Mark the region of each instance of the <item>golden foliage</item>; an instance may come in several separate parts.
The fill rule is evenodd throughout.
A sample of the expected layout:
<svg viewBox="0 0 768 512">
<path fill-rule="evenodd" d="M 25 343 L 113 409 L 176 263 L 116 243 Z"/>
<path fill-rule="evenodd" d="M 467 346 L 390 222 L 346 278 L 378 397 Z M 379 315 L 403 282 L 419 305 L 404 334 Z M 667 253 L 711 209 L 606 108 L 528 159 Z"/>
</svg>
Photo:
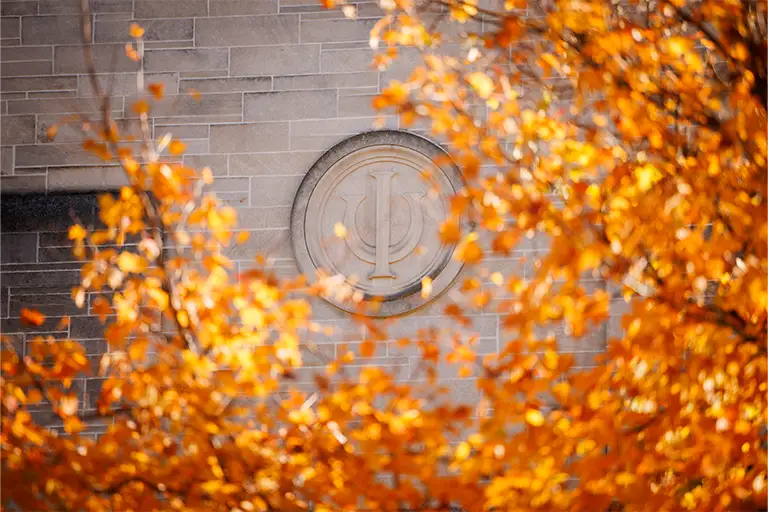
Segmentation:
<svg viewBox="0 0 768 512">
<path fill-rule="evenodd" d="M 395 110 L 406 124 L 424 121 L 465 171 L 466 187 L 454 199 L 439 236 L 472 271 L 490 256 L 508 256 L 525 239 L 545 240 L 548 248 L 523 277 L 502 271 L 469 273 L 459 285 L 467 303 L 451 303 L 444 312 L 462 326 L 472 323 L 466 313 L 478 309 L 499 314 L 504 337 L 497 352 L 480 356 L 476 340 L 434 325 L 391 344 L 381 325 L 361 316 L 369 337 L 356 347 L 339 348 L 310 391 L 298 380 L 309 332 L 320 332 L 306 297 L 331 293 L 353 298 L 348 285 L 331 276 L 312 288 L 302 279 L 280 280 L 259 264 L 239 274 L 226 255 L 236 229 L 236 213 L 205 191 L 213 174 L 162 161 L 162 153 L 180 154 L 185 148 L 170 135 L 156 142 L 143 131 L 141 152 L 130 148 L 132 140 L 107 122 L 83 146 L 102 158 L 121 162 L 131 185 L 99 199 L 100 226 L 72 226 L 69 235 L 84 266 L 72 299 L 101 318 L 110 350 L 95 368 L 105 379 L 87 410 L 71 391 L 74 380 L 92 369 L 83 347 L 72 341 L 39 337 L 23 357 L 8 348 L 2 358 L 2 500 L 26 510 L 437 510 L 756 510 L 766 502 L 766 333 L 768 228 L 766 224 L 766 4 L 725 0 L 662 0 L 655 2 L 592 0 L 509 0 L 494 7 L 476 2 L 389 0 L 380 3 L 386 15 L 372 33 L 371 47 L 386 44 L 375 64 L 387 67 L 405 46 L 424 57 L 407 81 L 392 83 L 376 101 L 376 107 Z M 574 354 L 561 353 L 549 330 L 580 340 L 610 319 L 621 318 L 598 365 L 585 369 Z M 416 355 L 426 378 L 405 384 L 376 366 L 350 367 L 386 344 Z M 456 365 L 458 376 L 476 375 L 474 407 L 455 404 L 437 378 L 438 364 Z M 57 435 L 31 414 L 42 401 L 49 403 L 68 436 Z M 109 427 L 97 440 L 80 434 L 92 412 Z M 131 28 L 130 56 L 142 60 L 142 31 Z M 137 103 L 145 127 L 158 88 Z M 430 6 L 444 10 L 458 27 L 434 22 Z M 23 309 L 24 322 L 41 326 L 43 315 Z M 424 280 L 421 293 L 430 294 L 431 281 Z"/>
</svg>

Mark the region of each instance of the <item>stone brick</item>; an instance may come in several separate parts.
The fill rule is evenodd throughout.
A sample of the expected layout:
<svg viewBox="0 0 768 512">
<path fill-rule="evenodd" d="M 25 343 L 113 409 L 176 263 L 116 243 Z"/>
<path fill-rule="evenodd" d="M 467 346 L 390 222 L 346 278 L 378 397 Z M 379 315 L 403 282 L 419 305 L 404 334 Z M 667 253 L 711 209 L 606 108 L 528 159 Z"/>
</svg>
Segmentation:
<svg viewBox="0 0 768 512">
<path fill-rule="evenodd" d="M 13 173 L 14 163 L 14 148 L 10 147 L 2 147 L 0 150 L 0 175 L 5 176 Z"/>
<path fill-rule="evenodd" d="M 4 194 L 13 193 L 23 194 L 33 192 L 40 192 L 45 191 L 46 183 L 46 175 L 4 176 L 0 180 L 0 188 Z"/>
<path fill-rule="evenodd" d="M 169 133 L 175 138 L 182 140 L 189 139 L 207 139 L 209 135 L 209 126 L 204 124 L 177 125 L 155 124 L 153 131 L 153 136 L 157 138 Z"/>
<path fill-rule="evenodd" d="M 258 207 L 262 207 L 291 206 L 303 176 L 282 176 L 278 177 L 268 176 L 251 177 L 251 206 Z"/>
<path fill-rule="evenodd" d="M 133 9 L 133 0 L 90 0 L 89 7 L 92 13 L 131 13 Z M 39 10 L 39 14 L 77 14 L 79 11 L 79 2 L 74 2 L 71 0 L 40 0 Z"/>
<path fill-rule="evenodd" d="M 157 124 L 159 118 L 170 118 L 178 116 L 198 116 L 235 114 L 240 115 L 242 111 L 242 94 L 236 93 L 208 93 L 203 95 L 199 99 L 186 94 L 174 95 L 166 95 L 163 99 L 156 102 L 152 107 L 151 113 Z M 127 111 L 137 98 L 126 98 L 126 107 Z"/>
<path fill-rule="evenodd" d="M 247 75 L 278 75 L 308 73 L 317 73 L 320 68 L 320 45 L 287 45 L 252 47 L 231 48 L 230 71 L 232 75 L 240 76 Z"/>
<path fill-rule="evenodd" d="M 113 190 L 129 184 L 124 171 L 121 167 L 64 167 L 62 168 L 52 168 L 48 170 L 48 191 L 88 191 Z"/>
<path fill-rule="evenodd" d="M 4 92 L 21 91 L 19 92 L 38 91 L 67 90 L 72 90 L 77 89 L 77 77 L 58 77 L 48 76 L 46 77 L 32 77 L 10 78 L 3 77 L 0 81 L 0 89 Z"/>
<path fill-rule="evenodd" d="M 269 228 L 289 228 L 290 224 L 291 207 L 259 207 L 241 208 L 237 210 L 238 220 L 238 227 L 247 230 Z"/>
<path fill-rule="evenodd" d="M 0 235 L 0 263 L 6 264 L 9 263 L 16 263 L 35 262 L 37 257 L 37 233 L 4 233 Z"/>
<path fill-rule="evenodd" d="M 243 16 L 232 18 L 225 17 L 219 18 L 205 18 L 197 20 L 195 31 L 195 46 L 248 46 L 299 43 L 299 15 L 274 15 L 272 16 Z"/>
<path fill-rule="evenodd" d="M 138 90 L 137 73 L 114 73 L 110 74 L 97 75 L 97 79 L 103 91 L 110 91 L 111 96 L 125 96 L 136 95 Z M 174 94 L 178 92 L 178 78 L 176 73 L 148 73 L 144 75 L 144 84 L 159 83 L 163 84 L 165 94 Z M 82 75 L 78 77 L 77 90 L 77 95 L 81 97 L 89 97 L 97 94 L 93 91 L 91 77 L 86 75 Z"/>
<path fill-rule="evenodd" d="M 5 62 L 0 65 L 0 73 L 4 78 L 18 76 L 35 76 L 50 75 L 52 68 L 52 61 L 26 61 L 24 62 Z"/>
<path fill-rule="evenodd" d="M 84 150 L 81 144 L 49 144 L 45 145 L 24 145 L 16 147 L 15 164 L 18 167 L 33 167 L 53 165 L 98 165 L 103 163 L 97 156 Z"/>
<path fill-rule="evenodd" d="M 104 333 L 104 326 L 97 317 L 72 317 L 70 321 L 70 336 L 74 339 L 102 338 Z"/>
<path fill-rule="evenodd" d="M 288 133 L 289 127 L 288 123 L 255 123 L 253 124 L 241 124 L 215 125 L 211 126 L 210 147 L 212 153 L 229 153 L 288 150 Z"/>
<path fill-rule="evenodd" d="M 4 46 L 0 54 L 0 61 L 5 62 L 41 61 L 53 61 L 53 49 L 49 46 L 30 46 L 10 47 Z"/>
<path fill-rule="evenodd" d="M 231 123 L 238 123 L 242 122 L 242 114 L 217 114 L 213 115 L 183 116 L 178 115 L 171 117 L 156 117 L 155 122 L 159 124 L 208 124 Z"/>
<path fill-rule="evenodd" d="M 0 19 L 0 34 L 3 39 L 20 38 L 20 18 L 16 17 L 9 17 Z M 2 50 L 5 51 L 5 48 Z"/>
<path fill-rule="evenodd" d="M 274 90 L 278 91 L 283 90 L 302 90 L 359 87 L 378 87 L 378 73 L 373 72 L 363 73 L 342 73 L 287 76 L 278 76 L 274 77 Z"/>
<path fill-rule="evenodd" d="M 368 41 L 370 37 L 370 32 L 377 20 L 372 19 L 358 19 L 356 20 L 346 19 L 344 20 L 322 20 L 302 21 L 300 26 L 301 38 L 302 43 L 321 42 L 362 41 Z"/>
<path fill-rule="evenodd" d="M 0 144 L 6 145 L 25 144 L 34 143 L 35 139 L 35 116 L 31 115 L 27 116 L 19 116 L 5 115 L 0 118 L 1 131 L 0 134 Z"/>
<path fill-rule="evenodd" d="M 81 16 L 75 15 L 61 15 L 57 16 L 31 16 L 22 18 L 22 43 L 26 45 L 61 44 L 73 44 L 82 43 L 83 39 L 81 24 Z"/>
<path fill-rule="evenodd" d="M 139 64 L 131 60 L 125 55 L 125 46 L 120 44 L 101 44 L 92 46 L 94 60 L 94 64 L 97 70 L 109 70 L 113 72 L 136 72 Z M 54 48 L 54 74 L 82 74 L 87 73 L 82 45 L 75 46 L 58 46 Z"/>
<path fill-rule="evenodd" d="M 33 327 L 21 322 L 19 318 L 8 318 L 0 321 L 0 330 L 4 335 L 8 333 L 27 333 L 25 344 L 29 346 L 31 339 L 35 339 L 31 335 L 33 332 L 35 337 L 43 333 L 66 333 L 66 328 L 61 326 L 61 317 L 48 316 L 44 319 L 44 323 L 38 327 Z"/>
<path fill-rule="evenodd" d="M 181 81 L 179 85 L 179 92 L 188 92 L 192 90 L 198 91 L 202 93 L 209 92 L 257 92 L 268 91 L 272 89 L 272 77 L 249 77 L 247 78 L 223 78 L 201 79 L 186 79 Z"/>
<path fill-rule="evenodd" d="M 80 274 L 79 270 L 56 270 L 41 267 L 39 271 L 3 272 L 3 285 L 15 287 L 44 288 L 48 288 L 54 286 L 77 285 L 80 281 Z"/>
<path fill-rule="evenodd" d="M 99 103 L 86 99 L 64 98 L 51 98 L 47 99 L 12 100 L 8 102 L 8 114 L 17 114 L 38 113 L 42 114 L 61 113 L 76 113 L 99 112 L 101 107 Z"/>
<path fill-rule="evenodd" d="M 23 15 L 30 15 L 37 14 L 38 8 L 38 0 L 19 0 L 15 1 L 11 0 L 3 0 L 0 3 L 0 12 L 2 16 Z"/>
<path fill-rule="evenodd" d="M 144 18 L 167 18 L 180 17 L 184 18 L 189 17 L 206 16 L 208 12 L 208 0 L 135 0 L 134 11 L 135 17 L 139 19 Z"/>
<path fill-rule="evenodd" d="M 141 20 L 137 22 L 131 20 L 103 21 L 97 21 L 95 28 L 95 42 L 99 43 L 120 42 L 129 42 L 133 40 L 130 34 L 130 25 L 138 22 L 145 31 L 144 37 L 145 41 L 168 41 L 189 40 L 193 39 L 193 19 L 156 19 L 154 20 Z"/>
<path fill-rule="evenodd" d="M 370 94 L 366 95 L 361 95 L 339 96 L 338 117 L 345 117 L 376 116 L 380 113 L 373 107 L 372 103 L 376 95 L 374 94 Z"/>
<path fill-rule="evenodd" d="M 244 115 L 244 121 L 250 121 L 291 120 L 313 118 L 326 118 L 335 117 L 337 112 L 337 94 L 335 90 L 295 91 L 264 93 L 245 94 Z"/>
<path fill-rule="evenodd" d="M 210 16 L 258 15 L 263 14 L 278 13 L 278 0 L 209 0 Z"/>
<path fill-rule="evenodd" d="M 84 138 L 80 126 L 76 123 L 62 123 L 62 114 L 38 114 L 37 119 L 36 141 L 38 144 L 61 143 L 82 143 Z M 127 120 L 113 117 L 113 121 L 117 124 L 120 133 L 139 133 L 138 123 L 137 120 Z M 57 128 L 53 142 L 48 138 L 48 131 L 54 124 Z"/>
<path fill-rule="evenodd" d="M 252 262 L 255 257 L 260 254 L 277 259 L 292 259 L 292 255 L 289 232 L 287 229 L 264 229 L 260 230 L 251 231 L 248 240 L 243 243 L 226 249 L 227 255 L 234 260 L 244 260 Z"/>
<path fill-rule="evenodd" d="M 163 50 L 155 50 L 147 51 L 145 57 L 145 64 L 147 71 L 163 72 L 170 71 L 195 71 L 220 69 L 224 70 L 228 69 L 228 50 L 224 49 L 200 48 L 195 49 Z"/>
<path fill-rule="evenodd" d="M 231 174 L 259 176 L 264 175 L 304 175 L 316 160 L 321 156 L 322 152 L 318 151 L 292 151 L 286 153 L 238 154 L 231 155 L 229 165 Z"/>
<path fill-rule="evenodd" d="M 53 247 L 41 247 L 38 252 L 37 256 L 40 263 L 55 263 L 76 262 L 77 260 L 73 253 L 73 247 L 69 246 L 55 246 Z"/>
<path fill-rule="evenodd" d="M 206 167 L 210 168 L 215 176 L 224 175 L 228 174 L 228 167 L 227 163 L 228 159 L 227 155 L 189 155 L 185 154 L 183 158 L 183 165 L 200 170 Z"/>
<path fill-rule="evenodd" d="M 19 294 L 11 293 L 9 306 L 10 310 L 10 316 L 15 317 L 20 315 L 20 311 L 22 307 L 33 308 L 48 316 L 55 316 L 60 317 L 66 315 L 82 314 L 84 311 L 77 307 L 73 301 L 70 293 L 51 293 Z"/>
<path fill-rule="evenodd" d="M 300 120 L 291 122 L 291 137 L 300 136 L 323 135 L 333 134 L 338 135 L 349 135 L 372 130 L 376 117 L 361 117 L 359 118 L 353 118 L 326 120 Z M 392 123 L 396 124 L 396 118 L 392 116 L 387 119 Z M 392 124 L 388 127 L 394 127 Z"/>
</svg>

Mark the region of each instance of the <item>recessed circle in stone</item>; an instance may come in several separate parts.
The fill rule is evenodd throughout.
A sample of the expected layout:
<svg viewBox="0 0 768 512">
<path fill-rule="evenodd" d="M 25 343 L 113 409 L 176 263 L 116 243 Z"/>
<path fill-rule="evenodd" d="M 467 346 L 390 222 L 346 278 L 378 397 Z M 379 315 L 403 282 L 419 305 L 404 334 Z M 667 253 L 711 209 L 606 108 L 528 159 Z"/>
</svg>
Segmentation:
<svg viewBox="0 0 768 512">
<path fill-rule="evenodd" d="M 462 187 L 462 180 L 458 169 L 440 147 L 422 137 L 403 131 L 385 130 L 364 133 L 347 139 L 330 149 L 314 164 L 299 187 L 293 206 L 291 221 L 293 247 L 300 271 L 313 281 L 321 268 L 326 275 L 341 275 L 369 301 L 374 300 L 380 304 L 367 314 L 382 317 L 403 314 L 422 305 L 447 289 L 461 270 L 462 264 L 451 257 L 456 246 L 444 246 L 439 239 L 439 225 L 448 214 L 450 197 Z M 346 312 L 360 312 L 355 304 L 330 296 L 325 299 Z M 423 277 L 432 278 L 432 293 L 428 299 L 422 299 L 421 290 Z M 336 227 L 339 223 L 344 225 L 346 233 L 343 239 L 337 236 Z"/>
</svg>

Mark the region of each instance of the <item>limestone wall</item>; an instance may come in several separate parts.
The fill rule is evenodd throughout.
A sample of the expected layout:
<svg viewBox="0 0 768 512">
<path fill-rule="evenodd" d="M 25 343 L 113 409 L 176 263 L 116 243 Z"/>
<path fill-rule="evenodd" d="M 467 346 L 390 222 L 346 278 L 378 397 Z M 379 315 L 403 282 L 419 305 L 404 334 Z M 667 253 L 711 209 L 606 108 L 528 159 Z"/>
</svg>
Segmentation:
<svg viewBox="0 0 768 512">
<path fill-rule="evenodd" d="M 371 129 L 376 116 L 370 101 L 391 78 L 405 76 L 415 61 L 408 55 L 390 71 L 371 70 L 368 33 L 380 13 L 375 3 L 358 3 L 358 19 L 346 19 L 340 10 L 326 11 L 314 0 L 90 0 L 95 13 L 92 30 L 96 62 L 103 83 L 113 91 L 112 111 L 115 118 L 130 118 L 136 65 L 124 56 L 124 43 L 130 40 L 128 28 L 134 20 L 146 29 L 148 80 L 165 83 L 166 99 L 154 112 L 154 137 L 170 132 L 189 146 L 183 162 L 213 168 L 219 197 L 238 208 L 242 228 L 253 232 L 249 242 L 231 255 L 244 269 L 259 250 L 273 254 L 275 271 L 286 276 L 297 273 L 288 237 L 290 210 L 298 185 L 314 161 L 325 151 L 350 135 Z M 46 141 L 47 128 L 68 114 L 94 115 L 98 107 L 85 72 L 76 0 L 2 0 L 0 107 L 2 115 L 2 263 L 0 275 L 0 315 L 3 334 L 13 334 L 22 351 L 27 338 L 18 320 L 21 304 L 37 307 L 52 318 L 45 326 L 59 336 L 85 340 L 95 359 L 105 349 L 97 319 L 71 305 L 68 288 L 78 281 L 77 267 L 65 237 L 71 209 L 86 219 L 94 219 L 93 195 L 72 195 L 77 192 L 112 189 L 124 183 L 120 169 L 106 165 L 80 148 L 81 135 L 74 129 L 61 127 L 54 142 Z M 321 321 L 337 327 L 337 335 L 316 340 L 326 355 L 333 356 L 340 341 L 360 341 L 365 334 L 343 313 L 319 301 L 314 308 Z M 415 312 L 393 328 L 393 338 L 414 332 L 415 326 L 453 326 L 441 312 L 447 297 Z M 415 369 L 416 351 L 400 350 L 392 344 L 360 363 L 391 367 L 407 380 Z M 479 351 L 492 352 L 508 339 L 494 313 L 477 314 L 472 329 L 481 336 Z M 489 260 L 490 271 L 530 272 L 534 254 L 545 247 L 540 243 L 526 242 L 510 258 Z M 578 345 L 560 335 L 563 350 L 577 353 L 579 364 L 589 365 L 604 345 L 604 329 Z M 475 392 L 471 380 L 457 378 L 454 369 L 445 369 L 444 380 L 461 398 L 472 402 Z M 98 379 L 82 383 L 84 398 L 98 391 Z M 56 331 L 57 319 L 66 314 L 73 316 L 69 326 Z M 383 117 L 383 127 L 399 128 L 397 118 Z M 201 92 L 201 102 L 187 94 L 192 88 Z"/>
</svg>

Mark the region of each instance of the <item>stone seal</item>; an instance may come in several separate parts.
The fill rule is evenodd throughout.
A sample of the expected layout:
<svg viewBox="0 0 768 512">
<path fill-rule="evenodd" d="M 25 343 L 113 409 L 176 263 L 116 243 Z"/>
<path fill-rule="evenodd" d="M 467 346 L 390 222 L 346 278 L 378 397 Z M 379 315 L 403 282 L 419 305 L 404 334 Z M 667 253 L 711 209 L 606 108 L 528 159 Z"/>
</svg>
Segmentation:
<svg viewBox="0 0 768 512">
<path fill-rule="evenodd" d="M 463 264 L 452 258 L 455 247 L 442 244 L 439 239 L 439 227 L 449 210 L 449 200 L 463 185 L 460 171 L 439 146 L 420 136 L 405 131 L 384 130 L 363 133 L 344 140 L 326 152 L 311 168 L 298 189 L 291 214 L 292 244 L 300 271 L 312 282 L 316 281 L 320 269 L 325 276 L 341 276 L 366 301 L 375 301 L 376 307 L 363 309 L 370 316 L 385 317 L 403 314 L 421 306 L 447 289 L 460 272 Z M 325 299 L 342 310 L 360 313 L 359 305 L 330 294 Z M 432 292 L 427 299 L 422 297 L 422 279 L 426 277 L 432 278 Z"/>
</svg>

